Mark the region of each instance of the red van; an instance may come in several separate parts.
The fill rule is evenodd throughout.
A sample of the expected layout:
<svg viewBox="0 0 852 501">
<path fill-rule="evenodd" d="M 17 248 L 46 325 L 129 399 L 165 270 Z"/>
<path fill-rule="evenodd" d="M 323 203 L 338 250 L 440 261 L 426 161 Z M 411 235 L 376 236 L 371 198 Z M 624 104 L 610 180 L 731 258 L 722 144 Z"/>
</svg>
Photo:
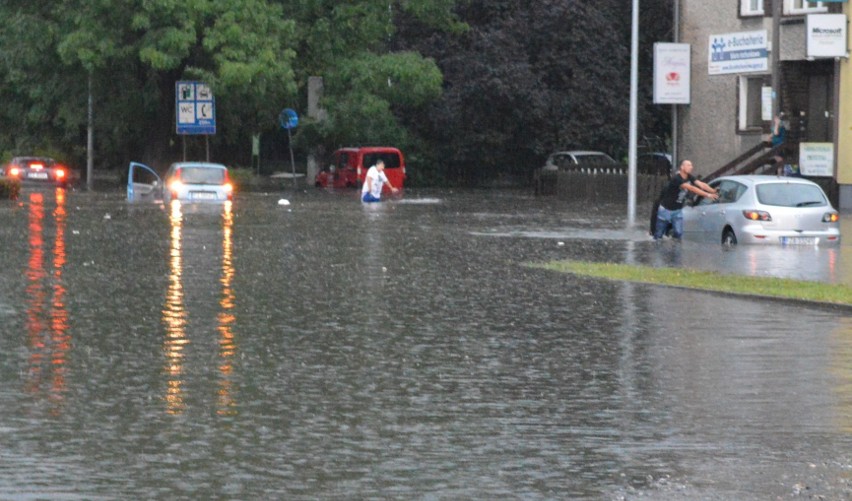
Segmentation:
<svg viewBox="0 0 852 501">
<path fill-rule="evenodd" d="M 322 187 L 344 188 L 361 186 L 365 178 L 367 170 L 380 159 L 384 160 L 385 166 L 385 173 L 391 185 L 397 188 L 403 188 L 406 172 L 404 157 L 399 149 L 392 147 L 375 147 L 349 147 L 336 150 L 333 155 L 331 164 L 318 173 L 315 179 L 315 186 Z M 390 191 L 389 187 L 385 184 L 383 191 Z"/>
</svg>

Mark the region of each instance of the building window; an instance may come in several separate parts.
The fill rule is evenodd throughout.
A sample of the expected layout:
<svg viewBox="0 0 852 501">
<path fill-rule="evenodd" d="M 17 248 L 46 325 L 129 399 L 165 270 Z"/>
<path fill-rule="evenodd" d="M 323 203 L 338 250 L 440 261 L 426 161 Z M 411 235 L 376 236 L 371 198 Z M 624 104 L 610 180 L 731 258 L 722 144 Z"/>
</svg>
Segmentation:
<svg viewBox="0 0 852 501">
<path fill-rule="evenodd" d="M 738 81 L 739 93 L 738 130 L 742 132 L 762 130 L 763 123 L 762 116 L 762 88 L 764 85 L 764 76 L 740 76 Z"/>
<path fill-rule="evenodd" d="M 819 1 L 815 2 L 811 2 L 807 0 L 785 0 L 784 5 L 785 14 L 789 14 L 791 15 L 813 13 L 822 12 L 826 12 L 828 9 L 825 2 Z"/>
<path fill-rule="evenodd" d="M 764 0 L 740 0 L 741 12 L 740 10 L 741 16 L 760 16 L 764 15 Z"/>
</svg>

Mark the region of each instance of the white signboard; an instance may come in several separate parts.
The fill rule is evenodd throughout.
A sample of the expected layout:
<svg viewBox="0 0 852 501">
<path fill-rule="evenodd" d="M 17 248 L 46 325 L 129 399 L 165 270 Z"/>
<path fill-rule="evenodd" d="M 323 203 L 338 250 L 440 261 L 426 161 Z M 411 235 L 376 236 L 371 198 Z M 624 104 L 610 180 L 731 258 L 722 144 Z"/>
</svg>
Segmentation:
<svg viewBox="0 0 852 501">
<path fill-rule="evenodd" d="M 773 112 L 772 108 L 773 100 L 773 94 L 772 88 L 764 85 L 761 89 L 761 119 L 764 121 L 771 121 L 773 118 Z"/>
<path fill-rule="evenodd" d="M 826 143 L 800 143 L 799 162 L 800 173 L 805 176 L 820 176 L 829 177 L 833 176 L 834 152 L 834 147 L 833 143 L 828 142 Z"/>
<path fill-rule="evenodd" d="M 658 104 L 690 104 L 690 45 L 678 43 L 654 43 L 654 74 L 653 103 Z"/>
<path fill-rule="evenodd" d="M 806 28 L 807 36 L 807 57 L 845 57 L 847 53 L 846 41 L 847 37 L 847 22 L 845 14 L 809 14 L 807 18 Z"/>
<path fill-rule="evenodd" d="M 769 67 L 768 54 L 768 41 L 767 30 L 711 35 L 709 39 L 708 58 L 708 71 L 710 75 L 753 72 L 767 72 Z"/>
</svg>

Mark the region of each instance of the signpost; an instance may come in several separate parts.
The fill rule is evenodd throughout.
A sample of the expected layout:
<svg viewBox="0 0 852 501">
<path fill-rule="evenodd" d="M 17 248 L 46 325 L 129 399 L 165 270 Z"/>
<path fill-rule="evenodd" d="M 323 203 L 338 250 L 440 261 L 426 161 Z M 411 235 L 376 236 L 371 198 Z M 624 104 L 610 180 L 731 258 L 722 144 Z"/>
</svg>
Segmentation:
<svg viewBox="0 0 852 501">
<path fill-rule="evenodd" d="M 834 154 L 834 143 L 800 142 L 799 163 L 800 173 L 805 176 L 811 176 L 816 177 L 820 176 L 829 177 L 833 176 Z"/>
<path fill-rule="evenodd" d="M 745 32 L 709 35 L 708 65 L 708 74 L 713 75 L 752 72 L 764 72 L 769 70 L 768 49 L 768 34 L 766 30 Z"/>
<path fill-rule="evenodd" d="M 658 104 L 690 104 L 690 44 L 676 43 L 658 43 L 654 43 L 654 74 L 653 103 Z"/>
<path fill-rule="evenodd" d="M 294 187 L 296 190 L 296 179 L 294 159 L 292 144 L 291 128 L 292 129 L 298 126 L 298 116 L 295 111 L 289 108 L 284 108 L 279 115 L 279 124 L 281 128 L 287 130 L 288 136 L 288 145 L 290 154 L 292 175 Z"/>
<path fill-rule="evenodd" d="M 177 81 L 176 86 L 176 131 L 178 135 L 203 135 L 207 136 L 216 134 L 215 101 L 212 91 L 206 83 L 194 81 Z M 209 162 L 209 139 L 205 137 L 207 159 Z"/>
</svg>

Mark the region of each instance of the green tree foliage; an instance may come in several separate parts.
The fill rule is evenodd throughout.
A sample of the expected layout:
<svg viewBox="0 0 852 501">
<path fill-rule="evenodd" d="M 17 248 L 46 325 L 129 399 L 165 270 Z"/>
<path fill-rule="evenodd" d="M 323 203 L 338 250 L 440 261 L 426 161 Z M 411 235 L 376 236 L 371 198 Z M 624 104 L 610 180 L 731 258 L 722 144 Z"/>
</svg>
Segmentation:
<svg viewBox="0 0 852 501">
<path fill-rule="evenodd" d="M 598 149 L 620 156 L 627 148 L 629 103 L 630 5 L 622 0 L 568 1 L 538 0 L 519 2 L 504 0 L 470 0 L 458 9 L 459 17 L 472 28 L 462 36 L 448 39 L 409 20 L 404 31 L 414 36 L 400 37 L 399 44 L 435 58 L 444 75 L 445 87 L 442 97 L 426 111 L 407 115 L 405 122 L 411 132 L 429 140 L 428 165 L 437 166 L 444 175 L 455 181 L 477 182 L 504 174 L 525 177 L 542 164 L 546 154 L 559 149 Z M 650 79 L 651 42 L 664 39 L 671 24 L 658 15 L 671 6 L 668 0 L 642 0 L 643 8 L 655 13 L 657 17 L 643 16 L 649 28 L 643 53 L 648 54 L 642 68 Z M 655 111 L 646 106 L 641 121 L 646 121 Z M 644 79 L 646 91 L 642 95 L 650 99 L 650 80 Z M 655 125 L 665 126 L 664 121 L 654 120 Z"/>
<path fill-rule="evenodd" d="M 403 147 L 428 177 L 476 181 L 502 174 L 527 175 L 548 153 L 557 148 L 595 148 L 618 154 L 626 147 L 629 70 L 629 9 L 622 0 L 533 0 L 526 2 L 496 0 L 54 0 L 41 2 L 6 0 L 0 3 L 0 102 L 0 154 L 64 151 L 63 160 L 84 163 L 88 95 L 93 95 L 96 142 L 96 168 L 122 168 L 132 159 L 160 166 L 181 156 L 181 140 L 174 132 L 174 82 L 196 78 L 212 85 L 217 101 L 217 134 L 210 138 L 216 159 L 248 164 L 249 137 L 256 132 L 280 134 L 274 119 L 283 107 L 292 107 L 305 115 L 307 77 L 323 76 L 325 84 L 323 106 L 328 120 L 316 122 L 303 117 L 296 134 L 296 147 L 389 143 Z M 643 73 L 650 75 L 650 42 L 664 40 L 671 23 L 661 22 L 672 0 L 643 0 Z M 666 117 L 645 106 L 640 121 L 665 126 Z M 642 88 L 647 101 L 650 82 Z"/>
<path fill-rule="evenodd" d="M 341 2 L 334 0 L 291 2 L 293 14 L 300 29 L 298 53 L 301 69 L 299 80 L 306 83 L 308 76 L 316 75 L 324 77 L 325 91 L 321 105 L 328 114 L 327 120 L 317 123 L 307 121 L 299 136 L 307 142 L 318 142 L 328 150 L 337 146 L 361 144 L 394 144 L 406 149 L 410 143 L 409 135 L 400 122 L 400 111 L 420 108 L 440 97 L 443 81 L 442 74 L 434 60 L 425 58 L 415 51 L 396 50 L 391 44 L 397 33 L 398 16 L 407 16 L 444 35 L 462 32 L 466 26 L 458 22 L 452 8 L 455 2 L 451 0 L 403 1 L 372 0 L 356 2 Z"/>
<path fill-rule="evenodd" d="M 181 79 L 200 79 L 211 85 L 217 98 L 217 134 L 211 139 L 221 156 L 236 158 L 253 133 L 275 129 L 275 116 L 286 106 L 304 110 L 307 76 L 318 75 L 327 78 L 329 123 L 315 124 L 313 139 L 332 145 L 351 142 L 404 141 L 405 135 L 394 112 L 398 108 L 421 105 L 441 94 L 441 74 L 434 62 L 413 52 L 392 52 L 387 46 L 395 32 L 394 17 L 404 11 L 429 26 L 457 30 L 461 27 L 454 19 L 453 0 L 409 1 L 237 0 L 60 0 L 33 3 L 17 0 L 0 3 L 0 15 L 8 25 L 0 35 L 0 95 L 9 106 L 0 111 L 4 125 L 0 134 L 3 150 L 21 152 L 47 148 L 62 149 L 79 162 L 83 155 L 89 82 L 94 99 L 98 166 L 107 167 L 123 166 L 129 158 L 157 163 L 173 159 L 181 151 L 174 132 L 174 84 Z"/>
</svg>

